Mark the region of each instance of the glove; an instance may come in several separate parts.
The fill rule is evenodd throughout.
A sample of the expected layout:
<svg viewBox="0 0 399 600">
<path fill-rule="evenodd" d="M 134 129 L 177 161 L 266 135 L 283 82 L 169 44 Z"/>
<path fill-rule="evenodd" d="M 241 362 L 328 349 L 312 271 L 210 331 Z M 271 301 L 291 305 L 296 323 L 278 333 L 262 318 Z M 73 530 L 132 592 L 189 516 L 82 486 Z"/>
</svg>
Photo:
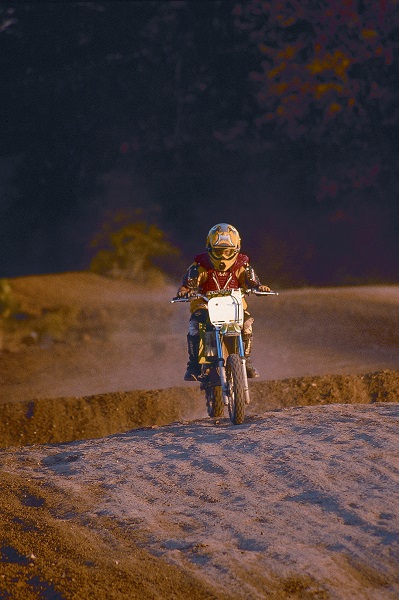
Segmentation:
<svg viewBox="0 0 399 600">
<path fill-rule="evenodd" d="M 192 291 L 190 289 L 183 286 L 182 286 L 178 289 L 177 293 L 177 297 L 181 298 L 185 298 L 190 296 L 192 293 Z"/>
</svg>

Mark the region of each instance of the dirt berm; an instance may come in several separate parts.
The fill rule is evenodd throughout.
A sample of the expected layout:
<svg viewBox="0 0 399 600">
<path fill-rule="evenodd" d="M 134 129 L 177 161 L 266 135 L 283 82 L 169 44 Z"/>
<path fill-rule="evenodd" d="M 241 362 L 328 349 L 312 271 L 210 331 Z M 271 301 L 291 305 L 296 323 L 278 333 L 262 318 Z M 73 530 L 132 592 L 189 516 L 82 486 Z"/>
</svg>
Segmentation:
<svg viewBox="0 0 399 600">
<path fill-rule="evenodd" d="M 94 438 L 127 431 L 131 429 L 163 425 L 176 421 L 183 421 L 206 417 L 204 396 L 197 385 L 193 383 L 193 387 L 177 387 L 155 390 L 137 390 L 79 397 L 43 398 L 20 402 L 3 402 L 0 426 L 0 447 L 32 444 L 55 443 Z M 350 404 L 354 403 L 395 402 L 399 401 L 399 371 L 386 370 L 362 375 L 334 375 L 296 378 L 272 381 L 257 381 L 250 384 L 252 402 L 247 411 L 248 415 L 282 407 L 338 403 Z"/>
</svg>

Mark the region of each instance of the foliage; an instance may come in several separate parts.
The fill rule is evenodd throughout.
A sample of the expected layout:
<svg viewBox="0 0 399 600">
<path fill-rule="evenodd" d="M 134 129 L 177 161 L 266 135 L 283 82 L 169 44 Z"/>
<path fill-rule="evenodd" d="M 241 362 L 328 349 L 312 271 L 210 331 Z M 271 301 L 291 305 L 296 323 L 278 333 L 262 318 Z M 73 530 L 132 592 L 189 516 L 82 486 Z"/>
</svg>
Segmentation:
<svg viewBox="0 0 399 600">
<path fill-rule="evenodd" d="M 17 303 L 14 297 L 11 286 L 8 280 L 3 278 L 4 279 L 0 279 L 0 319 L 5 319 L 9 318 L 18 307 Z"/>
<path fill-rule="evenodd" d="M 138 0 L 134 2 L 20 2 L 11 0 L 0 5 L 0 64 L 3 85 L 0 153 L 15 175 L 11 192 L 4 195 L 0 221 L 0 254 L 8 257 L 4 276 L 83 269 L 89 264 L 81 243 L 93 235 L 96 220 L 111 204 L 114 210 L 134 206 L 140 189 L 140 202 L 150 205 L 155 197 L 161 208 L 156 221 L 179 237 L 189 258 L 211 224 L 227 217 L 238 225 L 243 236 L 254 244 L 274 215 L 278 216 L 279 230 L 274 233 L 284 250 L 285 263 L 270 249 L 275 271 L 285 272 L 297 228 L 304 232 L 292 259 L 297 273 L 307 253 L 310 270 L 300 276 L 312 282 L 331 281 L 333 271 L 345 267 L 351 275 L 365 273 L 373 261 L 373 272 L 397 279 L 399 155 L 397 140 L 399 136 L 398 0 L 257 0 L 198 2 L 187 0 Z M 108 267 L 113 249 L 105 244 L 102 270 L 120 273 L 119 265 Z M 377 224 L 362 217 L 379 213 Z M 255 264 L 264 257 L 250 252 Z M 378 238 L 384 246 L 369 242 Z M 332 255 L 326 266 L 326 252 Z"/>
<path fill-rule="evenodd" d="M 299 254 L 305 256 L 310 243 L 309 266 L 313 272 L 310 278 L 322 282 L 326 274 L 330 282 L 342 281 L 347 277 L 361 277 L 365 273 L 374 278 L 379 271 L 381 277 L 393 278 L 398 259 L 397 240 L 399 229 L 399 217 L 397 197 L 399 165 L 397 142 L 399 134 L 399 0 L 382 0 L 378 2 L 365 2 L 361 0 L 252 0 L 235 3 L 236 26 L 246 33 L 258 51 L 259 65 L 251 74 L 258 105 L 258 116 L 254 119 L 260 135 L 269 138 L 271 154 L 275 154 L 281 147 L 300 173 L 298 192 L 304 191 L 309 201 L 292 200 L 291 206 L 302 206 L 304 218 L 303 229 L 308 231 L 308 237 Z"/>
<path fill-rule="evenodd" d="M 261 58 L 261 69 L 251 74 L 258 87 L 258 101 L 264 112 L 257 124 L 273 123 L 283 129 L 290 138 L 313 136 L 317 141 L 334 142 L 343 137 L 349 127 L 353 135 L 364 134 L 364 129 L 375 132 L 376 120 L 385 125 L 396 123 L 398 118 L 399 82 L 397 66 L 399 43 L 398 31 L 399 5 L 397 0 L 386 0 L 379 2 L 359 2 L 355 0 L 321 0 L 317 2 L 310 0 L 253 0 L 236 5 L 237 24 L 250 30 L 253 42 L 257 45 Z"/>
<path fill-rule="evenodd" d="M 91 270 L 99 274 L 111 277 L 129 279 L 146 284 L 162 283 L 164 278 L 161 271 L 154 263 L 154 259 L 178 253 L 177 249 L 170 244 L 165 238 L 164 232 L 156 225 L 142 221 L 127 224 L 115 231 L 104 231 L 94 240 L 93 245 L 97 246 L 106 243 L 109 247 L 100 249 L 91 262 Z"/>
<path fill-rule="evenodd" d="M 3 350 L 5 345 L 4 340 L 4 331 L 7 327 L 7 324 L 14 312 L 18 309 L 18 305 L 14 297 L 10 283 L 7 279 L 2 278 L 0 281 L 0 351 Z"/>
</svg>

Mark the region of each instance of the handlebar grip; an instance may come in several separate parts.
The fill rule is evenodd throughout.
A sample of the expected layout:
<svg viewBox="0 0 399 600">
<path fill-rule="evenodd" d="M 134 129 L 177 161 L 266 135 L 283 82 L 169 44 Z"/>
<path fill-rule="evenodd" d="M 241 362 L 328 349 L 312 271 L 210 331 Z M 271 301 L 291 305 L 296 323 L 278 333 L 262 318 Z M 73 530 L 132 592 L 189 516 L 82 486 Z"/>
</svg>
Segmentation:
<svg viewBox="0 0 399 600">
<path fill-rule="evenodd" d="M 279 293 L 271 290 L 267 292 L 262 291 L 258 290 L 255 288 L 251 288 L 244 290 L 244 293 L 248 294 L 259 295 L 257 296 L 268 295 L 279 295 Z"/>
<path fill-rule="evenodd" d="M 205 295 L 201 294 L 194 294 L 196 293 L 186 296 L 175 297 L 170 301 L 171 303 L 178 302 L 190 302 L 193 300 L 197 299 L 201 299 L 205 301 L 207 303 L 208 299 Z"/>
<path fill-rule="evenodd" d="M 189 302 L 191 299 L 187 297 L 175 297 L 169 302 L 173 303 L 178 302 Z"/>
</svg>

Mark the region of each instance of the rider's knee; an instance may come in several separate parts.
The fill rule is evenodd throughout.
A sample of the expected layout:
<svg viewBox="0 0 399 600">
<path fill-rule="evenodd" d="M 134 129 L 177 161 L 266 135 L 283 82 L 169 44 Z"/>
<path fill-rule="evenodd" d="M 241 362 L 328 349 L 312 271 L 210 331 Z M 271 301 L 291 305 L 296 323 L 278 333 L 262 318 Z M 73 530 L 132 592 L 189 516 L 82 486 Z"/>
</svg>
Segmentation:
<svg viewBox="0 0 399 600">
<path fill-rule="evenodd" d="M 254 321 L 254 319 L 250 316 L 244 321 L 243 328 L 243 333 L 247 335 L 251 335 L 252 333 L 252 325 Z"/>
<path fill-rule="evenodd" d="M 189 335 L 194 336 L 199 336 L 199 322 L 195 320 L 190 319 L 189 324 L 188 331 Z"/>
<path fill-rule="evenodd" d="M 189 322 L 189 335 L 199 335 L 199 329 L 200 331 L 199 323 L 206 323 L 208 314 L 208 311 L 205 309 L 197 309 L 191 316 Z"/>
</svg>

